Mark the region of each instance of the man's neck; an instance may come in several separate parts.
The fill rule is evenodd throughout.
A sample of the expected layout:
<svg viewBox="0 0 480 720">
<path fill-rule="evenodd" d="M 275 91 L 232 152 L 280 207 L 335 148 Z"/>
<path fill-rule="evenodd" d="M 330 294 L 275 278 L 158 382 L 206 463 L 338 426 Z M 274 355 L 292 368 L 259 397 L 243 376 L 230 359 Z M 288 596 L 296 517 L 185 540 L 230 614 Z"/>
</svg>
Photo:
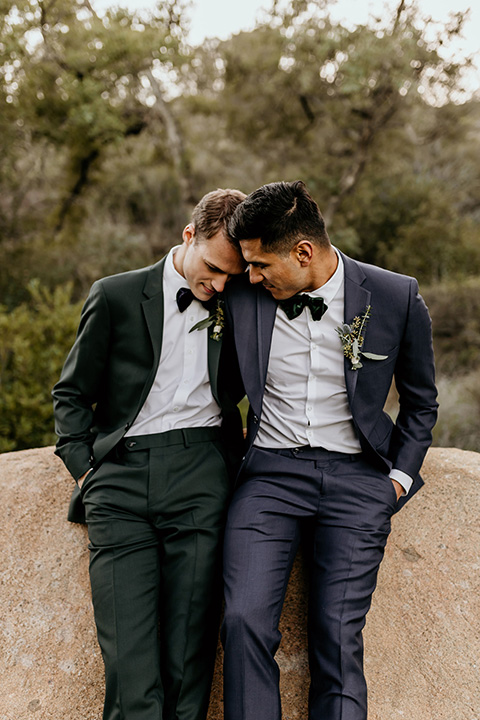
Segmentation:
<svg viewBox="0 0 480 720">
<path fill-rule="evenodd" d="M 335 249 L 331 246 L 328 248 L 319 250 L 312 262 L 311 267 L 311 274 L 309 286 L 307 292 L 311 292 L 320 288 L 334 275 L 338 265 L 338 257 Z"/>
<path fill-rule="evenodd" d="M 173 264 L 176 271 L 183 277 L 185 277 L 183 270 L 183 266 L 186 247 L 185 243 L 182 243 L 174 253 L 173 256 Z"/>
</svg>

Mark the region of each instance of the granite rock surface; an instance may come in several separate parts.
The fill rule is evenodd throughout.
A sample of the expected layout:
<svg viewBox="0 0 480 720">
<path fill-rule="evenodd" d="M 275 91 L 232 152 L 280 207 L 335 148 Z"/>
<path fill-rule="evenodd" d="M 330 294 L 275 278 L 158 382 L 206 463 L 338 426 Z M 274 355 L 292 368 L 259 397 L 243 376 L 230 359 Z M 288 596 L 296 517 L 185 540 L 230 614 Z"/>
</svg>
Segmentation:
<svg viewBox="0 0 480 720">
<path fill-rule="evenodd" d="M 434 448 L 429 451 L 423 470 L 426 485 L 393 520 L 392 529 L 365 633 L 365 663 L 370 696 L 369 720 L 480 720 L 480 470 L 480 454 L 458 450 Z M 103 685 L 101 655 L 97 645 L 89 588 L 87 535 L 85 527 L 66 522 L 66 513 L 73 482 L 50 447 L 0 455 L 0 494 L 2 511 L 0 577 L 0 720 L 101 720 Z M 277 657 L 282 673 L 283 720 L 305 720 L 308 685 L 305 624 L 306 570 L 300 556 L 294 566 L 282 619 L 283 638 Z M 219 649 L 209 720 L 222 719 L 221 653 Z"/>
</svg>

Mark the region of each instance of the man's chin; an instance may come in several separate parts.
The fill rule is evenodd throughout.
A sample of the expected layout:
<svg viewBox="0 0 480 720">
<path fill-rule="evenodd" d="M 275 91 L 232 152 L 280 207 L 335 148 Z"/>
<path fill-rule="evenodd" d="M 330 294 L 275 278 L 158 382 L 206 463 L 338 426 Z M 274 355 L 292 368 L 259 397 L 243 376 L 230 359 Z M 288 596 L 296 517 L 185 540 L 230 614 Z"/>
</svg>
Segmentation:
<svg viewBox="0 0 480 720">
<path fill-rule="evenodd" d="M 286 299 L 295 293 L 290 293 L 288 292 L 272 286 L 268 287 L 269 286 L 264 286 L 266 290 L 270 292 L 273 298 L 278 301 Z"/>
</svg>

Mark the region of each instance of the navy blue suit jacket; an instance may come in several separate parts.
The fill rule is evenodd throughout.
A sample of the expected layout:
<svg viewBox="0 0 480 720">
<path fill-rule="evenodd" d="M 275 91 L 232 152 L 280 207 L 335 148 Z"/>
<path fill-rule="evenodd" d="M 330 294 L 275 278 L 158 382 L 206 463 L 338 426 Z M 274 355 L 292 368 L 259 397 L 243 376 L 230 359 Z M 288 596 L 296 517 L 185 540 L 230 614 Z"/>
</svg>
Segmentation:
<svg viewBox="0 0 480 720">
<path fill-rule="evenodd" d="M 344 360 L 346 388 L 353 421 L 363 452 L 372 464 L 387 474 L 394 467 L 405 472 L 415 480 L 408 495 L 400 500 L 399 507 L 423 485 L 419 472 L 432 438 L 431 431 L 436 421 L 437 409 L 431 322 L 426 305 L 418 292 L 418 285 L 415 279 L 356 261 L 342 254 L 345 271 L 344 298 L 344 321 L 349 323 L 371 306 L 371 316 L 363 333 L 365 340 L 362 350 L 388 356 L 383 361 L 362 359 L 363 367 L 353 371 L 349 359 Z M 247 452 L 252 446 L 259 427 L 277 302 L 261 285 L 252 286 L 246 277 L 236 277 L 229 283 L 226 299 L 227 317 L 232 324 L 241 375 L 250 405 L 247 438 Z M 395 421 L 383 410 L 393 378 L 399 394 L 399 412 Z"/>
</svg>

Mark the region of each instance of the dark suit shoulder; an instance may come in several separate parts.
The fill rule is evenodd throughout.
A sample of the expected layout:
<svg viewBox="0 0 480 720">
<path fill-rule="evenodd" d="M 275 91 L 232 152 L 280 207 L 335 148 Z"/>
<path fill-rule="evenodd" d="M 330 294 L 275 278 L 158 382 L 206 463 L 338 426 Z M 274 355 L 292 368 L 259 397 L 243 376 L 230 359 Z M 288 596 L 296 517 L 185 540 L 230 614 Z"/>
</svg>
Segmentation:
<svg viewBox="0 0 480 720">
<path fill-rule="evenodd" d="M 254 286 L 250 283 L 248 271 L 241 274 L 232 276 L 226 286 L 223 294 L 227 299 L 239 292 L 243 292 L 249 288 L 253 290 Z"/>
<path fill-rule="evenodd" d="M 101 286 L 106 293 L 124 292 L 129 290 L 142 289 L 147 279 L 152 273 L 154 274 L 159 271 L 163 260 L 152 265 L 116 274 L 99 279 L 93 284 L 96 286 Z"/>
<path fill-rule="evenodd" d="M 352 267 L 354 267 L 370 281 L 405 286 L 410 286 L 412 282 L 416 283 L 416 279 L 410 276 L 391 271 L 376 265 L 370 264 L 350 258 L 342 253 L 345 266 L 345 272 L 346 276 L 351 276 Z"/>
</svg>

